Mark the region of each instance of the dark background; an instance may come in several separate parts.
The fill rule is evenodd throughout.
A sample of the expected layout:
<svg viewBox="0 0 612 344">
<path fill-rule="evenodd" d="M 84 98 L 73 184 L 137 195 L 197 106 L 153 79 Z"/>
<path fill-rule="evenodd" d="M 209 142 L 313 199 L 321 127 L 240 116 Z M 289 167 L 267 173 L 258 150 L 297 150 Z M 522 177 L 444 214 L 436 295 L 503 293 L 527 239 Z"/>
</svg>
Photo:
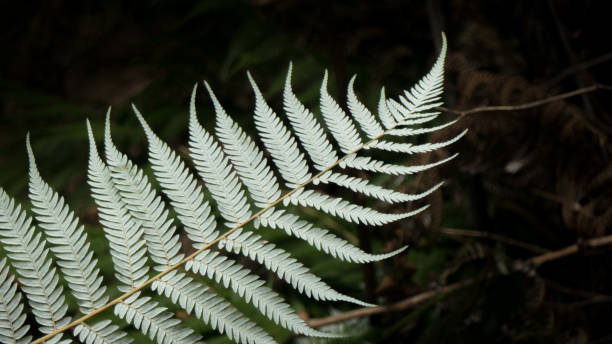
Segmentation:
<svg viewBox="0 0 612 344">
<path fill-rule="evenodd" d="M 349 77 L 357 73 L 356 89 L 366 105 L 375 110 L 380 88 L 384 84 L 390 97 L 411 86 L 429 69 L 439 49 L 441 29 L 446 32 L 449 42 L 445 102 L 450 109 L 466 109 L 486 105 L 512 105 L 533 101 L 596 84 L 612 85 L 609 11 L 604 8 L 608 1 L 524 1 L 486 0 L 372 1 L 215 0 L 195 2 L 67 1 L 18 1 L 0 7 L 0 186 L 24 202 L 27 182 L 25 135 L 29 130 L 42 176 L 61 192 L 93 231 L 99 230 L 86 183 L 87 152 L 85 119 L 89 117 L 100 140 L 106 106 L 113 105 L 113 133 L 116 144 L 136 161 L 146 166 L 145 138 L 128 106 L 134 101 L 157 133 L 178 150 L 185 150 L 188 96 L 194 83 L 207 79 L 230 114 L 249 129 L 254 100 L 244 72 L 250 70 L 273 107 L 281 113 L 280 93 L 289 61 L 294 61 L 294 88 L 302 101 L 317 112 L 318 89 L 325 67 L 331 72 L 330 92 L 343 104 Z M 521 111 L 485 112 L 463 116 L 457 125 L 429 137 L 432 142 L 446 138 L 467 127 L 469 134 L 449 150 L 462 153 L 453 162 L 416 178 L 380 180 L 389 185 L 403 182 L 402 191 L 417 191 L 441 179 L 449 181 L 445 189 L 430 196 L 431 210 L 417 219 L 367 232 L 348 226 L 343 234 L 378 253 L 410 243 L 411 250 L 384 263 L 362 268 L 311 259 L 310 266 L 342 291 L 381 303 L 391 303 L 429 289 L 472 278 L 477 283 L 403 311 L 381 315 L 350 325 L 362 329 L 362 336 L 347 342 L 396 343 L 477 342 L 612 343 L 612 257 L 610 246 L 594 248 L 582 245 L 579 253 L 535 267 L 520 263 L 532 256 L 612 233 L 611 91 L 600 90 Z M 326 316 L 329 311 L 289 292 L 287 298 L 306 317 Z M 451 229 L 461 229 L 502 235 L 537 247 L 527 249 L 489 238 L 472 238 Z M 202 92 L 198 100 L 200 120 L 210 127 L 213 107 Z M 437 160 L 447 153 L 439 152 L 404 158 L 404 162 L 419 163 Z M 267 276 L 283 294 L 286 287 Z M 350 305 L 336 305 L 339 311 L 352 309 Z M 445 113 L 443 119 L 455 119 L 457 114 Z M 291 341 L 286 333 L 278 340 Z"/>
</svg>

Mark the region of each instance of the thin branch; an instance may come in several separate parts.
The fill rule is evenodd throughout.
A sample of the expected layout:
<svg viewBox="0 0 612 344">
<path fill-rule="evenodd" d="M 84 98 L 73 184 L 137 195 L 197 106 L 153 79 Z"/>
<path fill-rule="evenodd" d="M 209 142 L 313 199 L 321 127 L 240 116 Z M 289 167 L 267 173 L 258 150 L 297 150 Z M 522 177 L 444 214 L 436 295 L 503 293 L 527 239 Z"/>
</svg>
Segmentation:
<svg viewBox="0 0 612 344">
<path fill-rule="evenodd" d="M 607 303 L 612 302 L 612 296 L 597 296 L 599 297 L 594 297 L 587 300 L 582 301 L 569 304 L 568 306 L 571 308 L 580 308 L 586 306 L 602 303 Z"/>
<path fill-rule="evenodd" d="M 606 62 L 612 60 L 612 52 L 608 53 L 594 58 L 574 65 L 566 69 L 560 73 L 555 77 L 547 81 L 543 85 L 544 88 L 549 88 L 558 83 L 565 78 L 575 73 L 588 69 L 592 67 Z"/>
<path fill-rule="evenodd" d="M 552 16 L 555 22 L 560 38 L 562 42 L 570 63 L 573 64 L 576 62 L 577 58 L 568 36 L 566 27 L 563 24 L 560 19 L 554 4 L 553 5 L 552 0 L 548 0 L 547 3 L 550 10 Z M 581 96 L 584 107 L 585 114 L 587 115 L 587 118 L 592 120 L 595 119 L 595 115 L 592 103 L 588 95 L 584 94 Z M 574 76 L 576 80 L 578 87 L 582 88 L 586 86 L 585 79 L 586 79 L 584 73 L 579 73 Z"/>
<path fill-rule="evenodd" d="M 545 253 L 550 251 L 536 245 L 531 244 L 514 239 L 504 236 L 498 234 L 480 231 L 450 228 L 441 228 L 437 231 L 443 234 L 453 236 L 462 236 L 480 238 L 485 238 L 505 243 L 509 245 L 516 246 L 535 253 Z"/>
<path fill-rule="evenodd" d="M 396 303 L 389 305 L 373 307 L 366 307 L 322 318 L 314 319 L 307 322 L 308 326 L 315 328 L 344 321 L 353 318 L 358 318 L 383 313 L 401 311 L 415 306 L 434 297 L 443 295 L 451 292 L 463 287 L 473 284 L 476 280 L 470 279 L 431 290 L 415 295 Z"/>
<path fill-rule="evenodd" d="M 606 297 L 612 297 L 611 295 L 602 294 L 590 291 L 583 290 L 565 286 L 558 283 L 554 281 L 548 279 L 540 278 L 546 285 L 546 286 L 550 288 L 566 294 L 569 294 L 588 299 Z"/>
<path fill-rule="evenodd" d="M 508 105 L 488 106 L 478 107 L 466 110 L 460 110 L 450 109 L 443 107 L 437 107 L 436 109 L 458 115 L 462 117 L 473 113 L 497 111 L 510 111 L 523 110 L 537 107 L 568 98 L 587 93 L 599 90 L 608 90 L 612 91 L 612 86 L 603 85 L 599 84 L 595 84 L 587 87 L 578 89 L 573 91 L 553 96 L 544 99 L 517 105 Z"/>
<path fill-rule="evenodd" d="M 532 264 L 537 267 L 547 262 L 562 258 L 571 255 L 578 253 L 582 248 L 592 248 L 612 244 L 612 235 L 586 240 L 580 243 L 575 244 L 558 250 L 549 252 L 529 259 L 527 262 Z"/>
<path fill-rule="evenodd" d="M 322 318 L 314 319 L 307 322 L 309 326 L 315 328 L 344 321 L 349 319 L 363 317 L 382 313 L 402 311 L 415 306 L 425 301 L 451 292 L 474 283 L 475 279 L 469 279 L 464 281 L 458 282 L 444 287 L 431 290 L 415 295 L 393 304 L 389 305 L 373 307 L 366 307 Z M 580 247 L 597 247 L 612 244 L 612 235 L 600 237 L 585 241 L 580 244 L 575 244 L 562 249 L 542 254 L 531 258 L 527 261 L 536 267 L 546 262 L 562 258 L 579 252 Z M 608 299 L 597 298 L 596 301 L 601 302 L 601 301 L 608 302 Z"/>
</svg>

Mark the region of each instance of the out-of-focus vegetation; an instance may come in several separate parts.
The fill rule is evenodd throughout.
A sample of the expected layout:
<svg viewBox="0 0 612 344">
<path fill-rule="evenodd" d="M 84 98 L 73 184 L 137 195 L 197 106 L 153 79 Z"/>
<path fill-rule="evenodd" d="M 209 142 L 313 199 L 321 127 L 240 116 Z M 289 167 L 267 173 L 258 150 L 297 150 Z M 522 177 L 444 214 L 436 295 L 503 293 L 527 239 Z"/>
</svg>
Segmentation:
<svg viewBox="0 0 612 344">
<path fill-rule="evenodd" d="M 252 129 L 253 96 L 244 71 L 250 70 L 275 109 L 281 110 L 280 92 L 289 61 L 294 61 L 294 88 L 304 102 L 315 108 L 324 67 L 330 69 L 332 94 L 343 104 L 349 76 L 358 73 L 356 88 L 366 104 L 373 110 L 383 83 L 391 96 L 408 87 L 430 67 L 443 29 L 449 40 L 445 106 L 458 110 L 484 105 L 510 105 L 537 100 L 597 83 L 612 85 L 609 36 L 609 13 L 603 7 L 606 1 L 495 1 L 475 0 L 383 1 L 210 0 L 197 2 L 55 1 L 15 2 L 2 8 L 0 91 L 0 185 L 13 195 L 24 199 L 27 185 L 25 135 L 29 130 L 42 175 L 65 196 L 84 221 L 100 255 L 106 281 L 112 281 L 112 271 L 86 182 L 87 149 L 84 118 L 90 118 L 100 139 L 105 108 L 113 105 L 113 134 L 118 145 L 139 163 L 146 163 L 146 140 L 129 108 L 130 101 L 137 104 L 155 131 L 176 148 L 186 143 L 187 101 L 192 85 L 205 79 L 212 85 L 226 109 L 246 127 Z M 604 343 L 612 341 L 612 249 L 583 247 L 579 253 L 535 267 L 522 263 L 530 257 L 592 238 L 612 234 L 612 126 L 610 92 L 599 91 L 523 111 L 474 113 L 463 117 L 456 126 L 431 136 L 431 142 L 447 138 L 461 128 L 471 128 L 467 136 L 450 150 L 462 153 L 457 160 L 420 177 L 381 179 L 380 184 L 399 185 L 406 192 L 418 191 L 441 179 L 449 181 L 443 190 L 430 196 L 431 210 L 416 219 L 368 230 L 323 219 L 313 219 L 367 249 L 383 253 L 407 244 L 412 247 L 404 254 L 375 265 L 362 267 L 313 256 L 311 250 L 281 235 L 273 239 L 292 252 L 339 291 L 386 305 L 428 290 L 464 280 L 474 280 L 473 284 L 399 312 L 384 313 L 337 326 L 360 334 L 344 342 L 355 343 L 521 342 Z M 316 305 L 288 290 L 271 275 L 267 278 L 305 317 L 314 318 L 355 308 L 344 304 Z M 199 120 L 211 127 L 212 104 L 201 93 L 199 101 Z M 199 324 L 188 322 L 215 344 L 227 341 Z M 439 157 L 426 154 L 401 158 L 403 163 L 427 162 Z M 274 334 L 280 341 L 303 341 L 286 333 Z M 528 244 L 517 248 L 499 235 Z M 584 62 L 604 55 L 598 62 L 585 67 Z M 478 231 L 474 237 L 453 229 Z M 457 115 L 443 114 L 447 120 Z"/>
</svg>

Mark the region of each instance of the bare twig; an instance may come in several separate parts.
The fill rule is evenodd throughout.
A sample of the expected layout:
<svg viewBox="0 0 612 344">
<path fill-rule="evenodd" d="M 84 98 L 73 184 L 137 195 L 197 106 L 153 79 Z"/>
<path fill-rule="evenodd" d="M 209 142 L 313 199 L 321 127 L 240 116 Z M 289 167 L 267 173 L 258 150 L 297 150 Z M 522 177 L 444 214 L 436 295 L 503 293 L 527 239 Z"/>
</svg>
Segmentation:
<svg viewBox="0 0 612 344">
<path fill-rule="evenodd" d="M 475 113 L 497 111 L 510 111 L 523 110 L 537 107 L 568 98 L 587 93 L 599 90 L 612 90 L 612 86 L 603 85 L 599 84 L 595 84 L 587 87 L 578 89 L 573 91 L 553 96 L 543 99 L 522 104 L 514 105 L 483 106 L 465 110 L 460 110 L 450 109 L 443 107 L 437 107 L 437 109 L 443 111 L 455 114 L 460 116 L 464 116 Z"/>
<path fill-rule="evenodd" d="M 314 319 L 307 322 L 309 326 L 315 328 L 344 321 L 349 319 L 363 317 L 382 313 L 402 311 L 417 305 L 432 298 L 446 294 L 466 286 L 473 284 L 476 280 L 471 279 L 459 282 L 444 287 L 426 291 L 390 305 L 362 308 L 322 318 Z M 580 247 L 597 247 L 612 244 L 612 235 L 600 237 L 585 241 L 580 244 L 575 244 L 559 250 L 549 252 L 530 258 L 528 262 L 537 267 L 543 263 L 562 258 L 579 252 Z M 605 302 L 609 301 L 604 298 L 597 298 L 589 301 Z"/>
<path fill-rule="evenodd" d="M 580 63 L 578 63 L 566 69 L 560 73 L 555 77 L 547 81 L 543 85 L 544 88 L 549 88 L 555 85 L 565 78 L 573 74 L 592 67 L 606 62 L 612 60 L 612 52 L 608 53 Z"/>
<path fill-rule="evenodd" d="M 567 30 L 561 21 L 558 15 L 555 7 L 551 0 L 548 0 L 547 2 L 553 18 L 557 27 L 557 29 L 570 63 L 573 64 L 576 62 L 577 58 L 573 48 L 567 36 Z M 582 94 L 581 97 L 583 102 L 584 108 L 586 114 L 591 120 L 595 119 L 595 114 L 592 103 L 587 94 Z M 578 87 L 584 88 L 586 83 L 586 76 L 584 72 L 575 75 L 575 77 Z"/>
<path fill-rule="evenodd" d="M 586 248 L 590 247 L 592 248 L 612 244 L 612 235 L 586 240 L 580 243 L 577 243 L 559 250 L 549 252 L 529 259 L 527 262 L 532 264 L 536 267 L 550 261 L 562 258 L 571 255 L 578 253 L 582 247 Z"/>
<path fill-rule="evenodd" d="M 363 317 L 383 313 L 401 311 L 417 305 L 432 298 L 449 293 L 463 287 L 471 284 L 475 282 L 475 280 L 471 279 L 452 284 L 439 288 L 421 293 L 408 298 L 394 304 L 374 307 L 369 307 L 361 308 L 327 317 L 312 320 L 308 321 L 308 325 L 313 328 L 315 328 L 344 321 L 349 319 Z"/>
<path fill-rule="evenodd" d="M 597 296 L 599 297 L 594 297 L 587 300 L 582 301 L 573 303 L 568 306 L 571 308 L 579 308 L 596 304 L 603 303 L 607 303 L 612 302 L 612 296 Z"/>
<path fill-rule="evenodd" d="M 601 294 L 599 293 L 568 287 L 551 280 L 542 278 L 542 280 L 546 285 L 546 286 L 550 288 L 558 291 L 562 293 L 573 295 L 583 298 L 589 299 L 596 298 L 608 297 L 612 298 L 612 295 Z"/>
<path fill-rule="evenodd" d="M 549 250 L 542 248 L 538 246 L 507 237 L 498 234 L 492 233 L 473 230 L 458 229 L 452 228 L 440 228 L 439 232 L 446 235 L 455 236 L 463 236 L 479 238 L 485 238 L 505 243 L 514 246 L 522 248 L 533 252 L 542 254 L 543 253 L 549 252 Z"/>
</svg>

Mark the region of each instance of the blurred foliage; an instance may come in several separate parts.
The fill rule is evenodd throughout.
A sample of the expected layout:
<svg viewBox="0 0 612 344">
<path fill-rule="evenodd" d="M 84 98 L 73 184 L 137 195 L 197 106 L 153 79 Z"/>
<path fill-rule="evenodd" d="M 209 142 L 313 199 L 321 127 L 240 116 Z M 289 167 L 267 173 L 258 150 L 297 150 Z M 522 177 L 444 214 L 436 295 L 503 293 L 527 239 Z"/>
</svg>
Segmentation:
<svg viewBox="0 0 612 344">
<path fill-rule="evenodd" d="M 250 131 L 253 97 L 244 72 L 250 70 L 274 109 L 281 110 L 280 94 L 289 60 L 294 62 L 294 88 L 303 101 L 315 110 L 320 82 L 325 67 L 331 71 L 330 88 L 342 104 L 349 76 L 358 72 L 356 88 L 367 106 L 374 109 L 383 82 L 390 97 L 413 84 L 430 66 L 438 46 L 440 29 L 447 32 L 450 46 L 446 100 L 447 107 L 465 109 L 483 105 L 511 105 L 540 99 L 596 83 L 612 85 L 611 63 L 601 63 L 561 75 L 568 68 L 610 52 L 609 39 L 600 35 L 610 30 L 604 1 L 520 1 L 484 0 L 372 1 L 222 0 L 161 2 L 83 1 L 5 2 L 0 9 L 2 23 L 0 69 L 0 186 L 24 201 L 27 188 L 25 133 L 30 131 L 42 176 L 62 193 L 87 225 L 107 283 L 113 280 L 111 265 L 86 183 L 87 150 L 84 119 L 92 120 L 97 139 L 102 137 L 102 120 L 108 105 L 112 105 L 113 136 L 118 146 L 140 164 L 146 164 L 146 140 L 128 106 L 134 102 L 160 136 L 186 154 L 187 101 L 193 84 L 207 79 L 230 114 Z M 318 217 L 305 216 L 374 252 L 385 252 L 409 244 L 408 252 L 373 266 L 362 267 L 315 255 L 310 248 L 275 231 L 262 231 L 263 236 L 288 250 L 341 292 L 386 305 L 433 288 L 472 278 L 476 283 L 401 312 L 382 314 L 333 326 L 356 335 L 338 343 L 540 342 L 577 343 L 603 343 L 612 341 L 609 323 L 612 313 L 612 255 L 609 249 L 588 250 L 535 269 L 518 263 L 538 253 L 493 240 L 445 234 L 444 228 L 467 229 L 509 237 L 551 251 L 587 238 L 612 234 L 611 97 L 600 91 L 520 112 L 489 112 L 467 116 L 451 129 L 431 136 L 430 141 L 442 140 L 464 127 L 471 128 L 468 136 L 450 150 L 462 152 L 459 159 L 426 175 L 407 178 L 376 178 L 377 183 L 401 188 L 406 192 L 418 191 L 441 179 L 449 181 L 443 190 L 429 197 L 432 207 L 426 214 L 410 221 L 369 230 Z M 315 318 L 356 308 L 348 304 L 317 304 L 289 290 L 269 273 L 265 278 L 305 317 Z M 212 127 L 212 107 L 206 96 L 199 94 L 199 120 Z M 227 339 L 196 322 L 187 321 L 211 343 L 228 343 Z M 436 159 L 432 154 L 411 157 L 395 156 L 399 163 L 421 163 Z M 273 335 L 281 342 L 306 342 L 283 331 Z M 219 290 L 240 308 L 255 314 L 228 292 Z M 262 274 L 266 273 L 246 259 L 242 262 Z M 265 319 L 255 318 L 271 332 L 273 328 Z M 367 203 L 380 209 L 385 205 Z"/>
</svg>

